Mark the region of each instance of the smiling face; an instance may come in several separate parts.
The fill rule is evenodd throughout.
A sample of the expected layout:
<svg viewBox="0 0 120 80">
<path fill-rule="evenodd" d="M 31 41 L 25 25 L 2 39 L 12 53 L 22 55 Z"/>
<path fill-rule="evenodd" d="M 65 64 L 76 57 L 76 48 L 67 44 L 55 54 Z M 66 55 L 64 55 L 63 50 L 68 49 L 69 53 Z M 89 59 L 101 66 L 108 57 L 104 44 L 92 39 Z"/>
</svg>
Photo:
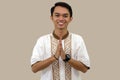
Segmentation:
<svg viewBox="0 0 120 80">
<path fill-rule="evenodd" d="M 70 17 L 70 13 L 69 12 L 65 7 L 57 6 L 57 8 L 56 6 L 52 16 L 51 17 L 52 20 L 54 24 L 56 30 L 57 29 L 66 29 L 67 31 L 67 27 L 69 23 L 72 19 L 72 17 Z"/>
</svg>

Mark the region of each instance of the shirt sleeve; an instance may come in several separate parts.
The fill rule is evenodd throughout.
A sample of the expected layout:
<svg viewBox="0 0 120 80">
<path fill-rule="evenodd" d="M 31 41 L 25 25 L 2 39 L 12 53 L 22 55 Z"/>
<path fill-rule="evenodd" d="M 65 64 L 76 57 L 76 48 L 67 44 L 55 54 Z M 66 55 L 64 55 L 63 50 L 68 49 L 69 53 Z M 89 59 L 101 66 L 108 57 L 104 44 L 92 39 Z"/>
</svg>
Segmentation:
<svg viewBox="0 0 120 80">
<path fill-rule="evenodd" d="M 77 60 L 81 62 L 88 67 L 90 67 L 90 62 L 87 50 L 83 39 L 82 38 L 81 43 L 79 46 L 77 54 L 78 58 L 77 56 Z"/>
<path fill-rule="evenodd" d="M 43 60 L 43 56 L 44 50 L 43 40 L 41 38 L 39 39 L 38 40 L 35 45 L 33 49 L 32 55 L 31 58 L 31 65 L 32 65 L 37 62 Z"/>
</svg>

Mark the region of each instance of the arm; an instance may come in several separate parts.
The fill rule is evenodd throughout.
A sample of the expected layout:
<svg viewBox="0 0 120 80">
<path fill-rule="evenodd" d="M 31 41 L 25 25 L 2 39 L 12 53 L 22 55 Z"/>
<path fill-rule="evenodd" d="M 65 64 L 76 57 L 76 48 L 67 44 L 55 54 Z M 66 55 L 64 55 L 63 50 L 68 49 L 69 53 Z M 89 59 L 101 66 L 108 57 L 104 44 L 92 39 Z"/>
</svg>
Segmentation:
<svg viewBox="0 0 120 80">
<path fill-rule="evenodd" d="M 36 63 L 31 66 L 32 67 L 32 71 L 35 73 L 46 68 L 47 67 L 55 61 L 58 60 L 58 59 L 60 55 L 60 45 L 58 45 L 57 48 L 55 55 L 54 55 L 49 58 L 45 60 L 36 62 Z"/>
<path fill-rule="evenodd" d="M 75 60 L 71 58 L 68 62 L 71 66 L 77 70 L 82 71 L 84 73 L 90 68 L 86 66 L 81 62 L 76 60 Z"/>
<path fill-rule="evenodd" d="M 77 43 L 81 43 L 77 45 L 79 46 L 78 49 L 78 50 L 76 54 L 76 58 L 72 58 L 71 56 L 71 58 L 68 62 L 72 67 L 83 72 L 84 74 L 89 68 L 90 70 L 90 65 L 89 58 L 86 47 L 84 41 L 82 37 L 79 37 L 77 41 L 76 39 Z"/>
<path fill-rule="evenodd" d="M 32 71 L 35 73 L 41 70 L 42 70 L 47 67 L 55 61 L 57 59 L 53 56 L 43 61 L 39 61 L 32 65 L 31 68 L 32 66 Z"/>
<path fill-rule="evenodd" d="M 88 67 L 81 62 L 72 58 L 71 57 L 69 61 L 67 61 L 71 66 L 77 70 L 82 71 L 84 73 L 90 68 Z M 61 53 L 61 57 L 64 61 L 66 58 L 66 56 L 64 55 L 66 55 L 63 49 L 63 48 L 61 48 Z M 62 44 L 61 45 L 61 47 L 62 47 Z M 61 43 L 61 40 L 60 42 Z"/>
<path fill-rule="evenodd" d="M 61 53 L 62 51 L 61 55 L 61 59 L 62 57 L 63 61 L 68 62 L 71 66 L 77 70 L 82 71 L 84 73 L 90 68 L 88 67 L 81 62 L 74 59 L 70 57 L 70 54 L 68 58 L 68 55 L 67 57 L 63 50 L 62 48 Z"/>
</svg>

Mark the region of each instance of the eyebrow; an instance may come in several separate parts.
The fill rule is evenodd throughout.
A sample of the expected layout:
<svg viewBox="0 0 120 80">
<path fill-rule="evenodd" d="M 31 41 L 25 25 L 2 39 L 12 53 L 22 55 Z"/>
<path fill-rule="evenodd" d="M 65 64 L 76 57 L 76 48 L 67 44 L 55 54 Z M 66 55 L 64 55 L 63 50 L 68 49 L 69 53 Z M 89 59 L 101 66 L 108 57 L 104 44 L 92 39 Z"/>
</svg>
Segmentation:
<svg viewBox="0 0 120 80">
<path fill-rule="evenodd" d="M 61 15 L 68 15 L 68 13 L 64 13 Z M 54 14 L 61 14 L 56 12 L 55 12 Z"/>
</svg>

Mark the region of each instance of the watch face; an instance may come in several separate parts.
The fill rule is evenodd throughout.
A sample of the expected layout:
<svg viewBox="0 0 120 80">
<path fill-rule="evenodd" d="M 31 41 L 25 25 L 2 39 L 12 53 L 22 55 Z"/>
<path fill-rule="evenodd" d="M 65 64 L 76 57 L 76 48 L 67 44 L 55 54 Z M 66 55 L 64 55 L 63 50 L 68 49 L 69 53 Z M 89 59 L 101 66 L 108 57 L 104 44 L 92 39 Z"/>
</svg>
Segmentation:
<svg viewBox="0 0 120 80">
<path fill-rule="evenodd" d="M 71 57 L 68 53 L 67 56 L 66 54 L 67 58 L 71 58 Z"/>
<path fill-rule="evenodd" d="M 62 61 L 68 62 L 71 58 L 70 54 L 66 54 L 66 58 Z"/>
</svg>

